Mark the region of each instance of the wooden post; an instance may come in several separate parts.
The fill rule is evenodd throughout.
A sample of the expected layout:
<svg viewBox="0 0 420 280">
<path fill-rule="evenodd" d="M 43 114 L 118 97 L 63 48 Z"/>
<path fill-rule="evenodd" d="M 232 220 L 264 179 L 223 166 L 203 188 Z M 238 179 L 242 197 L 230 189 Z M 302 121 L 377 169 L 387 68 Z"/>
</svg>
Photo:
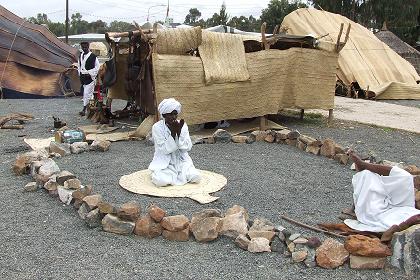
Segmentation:
<svg viewBox="0 0 420 280">
<path fill-rule="evenodd" d="M 301 109 L 300 112 L 300 120 L 303 120 L 304 116 L 304 109 Z"/>
<path fill-rule="evenodd" d="M 265 131 L 267 127 L 267 120 L 265 116 L 261 116 L 260 119 L 260 129 L 261 131 Z"/>
<path fill-rule="evenodd" d="M 341 36 L 343 31 L 344 25 L 344 23 L 341 23 L 340 28 L 340 30 L 337 37 L 336 48 L 337 53 L 339 51 L 340 41 Z"/>
<path fill-rule="evenodd" d="M 333 120 L 333 109 L 329 109 L 328 123 L 331 124 Z"/>
</svg>

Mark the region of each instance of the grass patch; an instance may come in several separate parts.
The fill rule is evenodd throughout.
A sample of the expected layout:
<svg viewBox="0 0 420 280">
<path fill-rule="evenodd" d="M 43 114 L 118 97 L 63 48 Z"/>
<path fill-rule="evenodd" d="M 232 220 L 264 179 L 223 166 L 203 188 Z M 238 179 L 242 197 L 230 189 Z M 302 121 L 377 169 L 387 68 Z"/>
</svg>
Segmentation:
<svg viewBox="0 0 420 280">
<path fill-rule="evenodd" d="M 395 130 L 392 128 L 386 127 L 381 129 L 383 129 L 383 131 L 388 132 L 392 132 Z"/>
</svg>

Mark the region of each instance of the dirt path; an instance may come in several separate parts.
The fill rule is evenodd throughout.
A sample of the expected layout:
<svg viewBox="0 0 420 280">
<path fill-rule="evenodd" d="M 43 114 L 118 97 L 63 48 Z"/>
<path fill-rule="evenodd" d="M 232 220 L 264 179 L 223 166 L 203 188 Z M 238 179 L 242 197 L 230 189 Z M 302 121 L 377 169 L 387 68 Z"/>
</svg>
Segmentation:
<svg viewBox="0 0 420 280">
<path fill-rule="evenodd" d="M 354 99 L 342 97 L 335 97 L 335 101 L 334 118 L 337 119 L 351 121 L 355 121 L 361 123 L 403 130 L 418 133 L 420 134 L 420 108 L 403 106 L 399 105 L 373 101 L 360 99 Z M 318 110 L 310 110 L 307 112 L 313 112 L 315 111 L 321 113 L 326 116 L 328 115 L 328 111 Z"/>
</svg>

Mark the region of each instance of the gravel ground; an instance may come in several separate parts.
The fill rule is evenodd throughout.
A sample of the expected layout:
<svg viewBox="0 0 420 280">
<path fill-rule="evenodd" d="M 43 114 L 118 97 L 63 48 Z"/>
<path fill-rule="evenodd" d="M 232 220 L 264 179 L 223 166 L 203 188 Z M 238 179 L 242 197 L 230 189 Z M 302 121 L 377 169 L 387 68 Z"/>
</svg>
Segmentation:
<svg viewBox="0 0 420 280">
<path fill-rule="evenodd" d="M 153 279 L 158 277 L 176 279 L 390 279 L 406 279 L 401 272 L 390 267 L 380 271 L 358 271 L 349 269 L 347 265 L 334 270 L 317 268 L 309 269 L 300 264 L 293 264 L 290 259 L 276 253 L 254 254 L 242 251 L 229 238 L 222 238 L 207 244 L 192 242 L 170 242 L 160 238 L 149 240 L 132 236 L 120 236 L 87 228 L 71 206 L 64 206 L 44 192 L 22 193 L 23 186 L 30 181 L 29 176 L 15 177 L 9 169 L 17 154 L 27 149 L 22 140 L 22 135 L 29 137 L 48 137 L 52 135 L 52 115 L 58 116 L 72 127 L 90 122 L 76 116 L 82 104 L 79 98 L 43 100 L 0 100 L 0 116 L 9 112 L 25 112 L 34 114 L 36 119 L 26 124 L 22 131 L 1 130 L 0 135 L 2 207 L 0 230 L 0 276 L 4 279 L 73 279 L 77 278 L 124 279 L 140 278 Z M 190 154 L 197 168 L 205 169 L 225 175 L 228 180 L 227 186 L 216 194 L 221 199 L 208 205 L 201 205 L 187 198 L 156 198 L 132 194 L 117 186 L 121 176 L 147 167 L 152 158 L 153 148 L 141 141 L 115 142 L 107 153 L 93 152 L 65 157 L 56 160 L 61 169 L 71 171 L 85 184 L 93 184 L 95 192 L 100 193 L 107 201 L 118 204 L 132 200 L 138 201 L 144 208 L 153 201 L 166 210 L 169 215 L 184 214 L 190 217 L 192 213 L 207 208 L 218 208 L 224 211 L 236 203 L 248 209 L 251 218 L 264 217 L 291 230 L 313 236 L 325 237 L 284 222 L 279 217 L 280 213 L 309 224 L 324 222 L 337 222 L 340 210 L 350 205 L 352 196 L 351 179 L 352 171 L 328 159 L 311 155 L 289 146 L 264 143 L 195 145 Z M 420 165 L 418 150 L 420 139 L 418 135 L 347 123 L 337 123 L 329 128 L 322 120 L 309 118 L 302 121 L 288 117 L 279 117 L 284 125 L 297 129 L 302 133 L 323 138 L 330 137 L 345 146 L 352 145 L 362 152 L 374 151 L 378 157 Z"/>
<path fill-rule="evenodd" d="M 420 108 L 420 100 L 377 100 L 378 102 L 382 102 L 394 104 L 405 106 L 412 107 Z"/>
</svg>

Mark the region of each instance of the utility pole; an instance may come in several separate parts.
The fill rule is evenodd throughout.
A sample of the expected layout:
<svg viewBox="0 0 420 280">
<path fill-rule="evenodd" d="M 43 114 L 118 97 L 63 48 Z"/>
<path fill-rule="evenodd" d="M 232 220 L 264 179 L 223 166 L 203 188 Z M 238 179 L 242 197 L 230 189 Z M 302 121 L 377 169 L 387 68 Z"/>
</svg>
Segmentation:
<svg viewBox="0 0 420 280">
<path fill-rule="evenodd" d="M 69 10 L 68 0 L 66 0 L 66 12 L 65 29 L 65 41 L 68 45 L 68 36 L 69 22 L 69 18 L 68 14 Z"/>
</svg>

